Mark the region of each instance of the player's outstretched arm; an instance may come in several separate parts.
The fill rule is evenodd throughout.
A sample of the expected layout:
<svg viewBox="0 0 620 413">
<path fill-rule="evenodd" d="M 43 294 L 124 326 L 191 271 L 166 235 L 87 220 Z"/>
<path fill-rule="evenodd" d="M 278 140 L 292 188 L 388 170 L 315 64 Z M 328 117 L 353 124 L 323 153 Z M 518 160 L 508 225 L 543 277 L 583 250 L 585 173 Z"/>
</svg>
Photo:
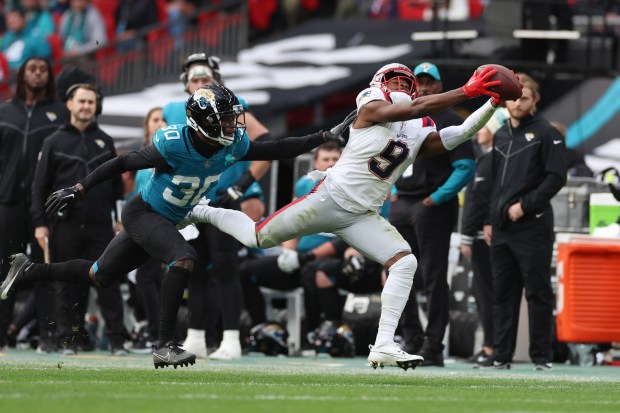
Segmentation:
<svg viewBox="0 0 620 413">
<path fill-rule="evenodd" d="M 60 189 L 49 196 L 45 204 L 45 211 L 48 216 L 53 216 L 66 210 L 74 203 L 86 192 L 92 187 L 104 181 L 124 172 L 155 167 L 169 167 L 159 152 L 152 144 L 137 151 L 130 152 L 121 156 L 111 159 L 98 167 L 82 180 L 72 187 Z"/>
<path fill-rule="evenodd" d="M 501 101 L 491 98 L 484 105 L 469 115 L 461 125 L 447 127 L 437 132 L 431 132 L 427 137 L 422 145 L 418 156 L 432 156 L 444 153 L 471 139 L 491 118 Z"/>
<path fill-rule="evenodd" d="M 432 115 L 464 101 L 467 99 L 477 97 L 484 95 L 499 97 L 496 93 L 490 90 L 490 88 L 500 85 L 502 81 L 489 81 L 490 76 L 491 78 L 498 71 L 488 66 L 479 72 L 475 72 L 463 87 L 442 93 L 420 97 L 412 100 L 411 103 L 393 104 L 386 101 L 375 101 L 368 104 L 361 109 L 359 116 L 359 120 L 356 124 L 356 127 L 364 128 L 377 123 L 403 121 L 419 118 Z"/>
<path fill-rule="evenodd" d="M 327 142 L 334 141 L 338 143 L 343 147 L 346 143 L 348 136 L 349 127 L 356 117 L 355 111 L 346 117 L 344 121 L 329 130 L 324 130 L 308 135 L 301 137 L 290 137 L 273 141 L 257 141 L 251 142 L 248 152 L 241 160 L 273 160 L 291 158 L 298 156 L 311 150 Z"/>
</svg>

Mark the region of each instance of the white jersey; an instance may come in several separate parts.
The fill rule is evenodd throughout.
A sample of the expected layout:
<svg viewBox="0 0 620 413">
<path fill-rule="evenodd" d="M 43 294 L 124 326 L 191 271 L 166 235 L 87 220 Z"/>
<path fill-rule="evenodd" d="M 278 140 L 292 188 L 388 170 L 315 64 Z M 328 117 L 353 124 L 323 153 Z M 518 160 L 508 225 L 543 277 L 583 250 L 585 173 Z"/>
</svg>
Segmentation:
<svg viewBox="0 0 620 413">
<path fill-rule="evenodd" d="M 324 183 L 336 202 L 344 209 L 353 212 L 375 211 L 381 207 L 388 196 L 395 182 L 414 161 L 426 137 L 437 129 L 430 117 L 403 121 L 382 123 L 361 129 L 351 128 L 348 142 L 338 162 L 327 171 L 327 176 Z M 361 91 L 356 100 L 358 113 L 365 105 L 373 101 L 380 100 L 391 102 L 390 96 L 378 88 L 371 87 Z"/>
</svg>

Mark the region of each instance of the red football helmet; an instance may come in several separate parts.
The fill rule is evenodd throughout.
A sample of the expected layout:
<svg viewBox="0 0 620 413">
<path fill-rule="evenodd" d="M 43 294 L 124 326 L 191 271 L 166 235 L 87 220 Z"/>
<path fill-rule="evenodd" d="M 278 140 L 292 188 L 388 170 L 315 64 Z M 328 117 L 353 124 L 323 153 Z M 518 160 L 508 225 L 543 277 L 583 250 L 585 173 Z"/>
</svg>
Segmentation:
<svg viewBox="0 0 620 413">
<path fill-rule="evenodd" d="M 401 91 L 408 94 L 413 98 L 417 97 L 418 89 L 418 83 L 417 78 L 411 70 L 405 65 L 397 63 L 391 63 L 380 68 L 375 74 L 370 82 L 370 86 L 381 88 L 383 90 L 388 93 L 391 92 L 386 85 L 387 82 L 394 78 L 398 78 L 399 82 L 405 82 L 408 87 L 401 87 Z"/>
</svg>

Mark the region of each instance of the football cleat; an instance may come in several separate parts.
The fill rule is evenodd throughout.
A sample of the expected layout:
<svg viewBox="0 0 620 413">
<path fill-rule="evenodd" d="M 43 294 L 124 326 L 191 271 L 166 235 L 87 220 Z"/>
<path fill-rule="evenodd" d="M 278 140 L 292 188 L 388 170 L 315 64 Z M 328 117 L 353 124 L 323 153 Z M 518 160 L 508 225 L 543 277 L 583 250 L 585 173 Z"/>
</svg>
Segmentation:
<svg viewBox="0 0 620 413">
<path fill-rule="evenodd" d="M 374 368 L 387 366 L 400 367 L 406 371 L 409 368 L 415 369 L 418 366 L 424 362 L 424 357 L 409 354 L 404 351 L 395 343 L 389 343 L 387 344 L 378 346 L 376 345 L 369 345 L 370 353 L 368 357 L 368 362 L 370 366 Z"/>
<path fill-rule="evenodd" d="M 195 364 L 196 356 L 186 351 L 176 342 L 168 342 L 159 349 L 153 348 L 153 360 L 155 368 L 173 366 L 175 369 L 179 366 L 186 366 Z"/>
<path fill-rule="evenodd" d="M 19 253 L 12 256 L 12 263 L 9 271 L 4 281 L 0 286 L 0 299 L 6 300 L 12 292 L 13 288 L 16 284 L 20 284 L 24 270 L 30 266 L 32 262 L 24 253 Z"/>
</svg>

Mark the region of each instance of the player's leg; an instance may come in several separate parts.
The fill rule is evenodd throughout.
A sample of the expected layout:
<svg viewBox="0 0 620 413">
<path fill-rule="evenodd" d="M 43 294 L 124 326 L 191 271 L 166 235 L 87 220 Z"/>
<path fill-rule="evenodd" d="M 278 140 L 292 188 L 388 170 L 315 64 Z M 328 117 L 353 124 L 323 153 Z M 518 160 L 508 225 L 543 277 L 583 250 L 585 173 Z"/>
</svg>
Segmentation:
<svg viewBox="0 0 620 413">
<path fill-rule="evenodd" d="M 0 298 L 5 299 L 26 282 L 43 281 L 58 281 L 82 284 L 104 288 L 110 286 L 121 276 L 132 270 L 143 261 L 146 256 L 140 254 L 140 249 L 130 237 L 122 230 L 110 243 L 100 258 L 95 262 L 88 260 L 76 259 L 65 262 L 48 264 L 35 263 L 24 254 L 18 254 L 13 257 L 11 267 L 0 289 Z"/>
<path fill-rule="evenodd" d="M 238 252 L 240 247 L 238 241 L 229 235 L 212 226 L 206 226 L 206 232 L 209 240 L 207 244 L 209 252 L 210 272 L 215 281 L 216 288 L 221 299 L 220 304 L 223 334 L 223 338 L 217 350 L 209 355 L 209 359 L 222 360 L 232 360 L 241 358 L 241 345 L 239 339 L 241 312 L 243 305 L 243 296 L 241 284 Z"/>
<path fill-rule="evenodd" d="M 149 256 L 156 257 L 168 265 L 169 269 L 162 282 L 160 324 L 159 339 L 153 354 L 153 360 L 156 368 L 160 367 L 186 365 L 195 363 L 195 355 L 186 352 L 176 341 L 176 319 L 188 278 L 191 274 L 196 260 L 196 254 L 194 250 L 187 242 L 171 221 L 154 211 L 139 197 L 135 197 L 127 203 L 123 212 L 123 222 L 125 229 L 143 252 L 145 259 Z"/>
<path fill-rule="evenodd" d="M 330 232 L 334 226 L 333 211 L 343 211 L 331 198 L 328 194 L 319 187 L 309 194 L 294 201 L 277 211 L 257 224 L 250 218 L 242 212 L 223 208 L 215 208 L 201 203 L 193 208 L 191 220 L 195 222 L 204 222 L 212 225 L 235 238 L 248 247 L 269 248 L 296 237 L 325 231 Z"/>
<path fill-rule="evenodd" d="M 381 295 L 382 310 L 375 344 L 370 346 L 371 351 L 368 358 L 369 364 L 375 368 L 386 365 L 400 367 L 404 369 L 414 368 L 423 362 L 423 357 L 406 353 L 394 342 L 394 336 L 400 317 L 408 299 L 417 265 L 417 260 L 411 253 L 409 245 L 392 225 L 376 213 L 369 212 L 363 215 L 358 215 L 352 223 L 335 232 L 348 244 L 370 259 L 383 264 L 388 268 L 389 274 Z"/>
</svg>

